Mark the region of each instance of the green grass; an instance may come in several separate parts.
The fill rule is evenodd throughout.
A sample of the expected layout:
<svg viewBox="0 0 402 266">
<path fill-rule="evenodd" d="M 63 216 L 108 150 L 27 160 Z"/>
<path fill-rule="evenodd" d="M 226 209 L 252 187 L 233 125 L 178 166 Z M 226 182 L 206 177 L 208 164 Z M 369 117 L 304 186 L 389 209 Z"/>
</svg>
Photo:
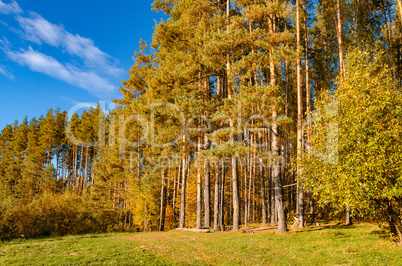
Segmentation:
<svg viewBox="0 0 402 266">
<path fill-rule="evenodd" d="M 167 232 L 141 233 L 124 233 L 72 236 L 30 240 L 16 240 L 0 243 L 0 265 L 16 264 L 21 265 L 33 265 L 100 264 L 118 265 L 147 264 L 159 265 L 168 264 L 194 264 L 231 265 L 236 264 L 259 265 L 293 265 L 297 264 L 326 265 L 354 264 L 361 265 L 402 265 L 402 248 L 397 246 L 387 238 L 386 233 L 376 226 L 369 224 L 363 224 L 346 227 L 344 226 L 323 228 L 305 229 L 297 232 L 293 231 L 283 235 L 276 235 L 273 230 L 256 231 L 255 233 L 231 232 L 199 233 L 171 231 Z"/>
</svg>

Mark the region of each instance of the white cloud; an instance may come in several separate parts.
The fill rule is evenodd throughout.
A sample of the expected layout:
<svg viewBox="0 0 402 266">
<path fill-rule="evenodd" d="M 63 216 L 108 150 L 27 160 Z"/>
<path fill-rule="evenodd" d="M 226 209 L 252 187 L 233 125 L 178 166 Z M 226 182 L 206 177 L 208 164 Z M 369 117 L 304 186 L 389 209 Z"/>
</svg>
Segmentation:
<svg viewBox="0 0 402 266">
<path fill-rule="evenodd" d="M 101 71 L 113 76 L 118 76 L 125 72 L 121 69 L 116 67 L 110 62 L 111 57 L 96 47 L 91 39 L 85 38 L 77 34 L 74 35 L 66 31 L 62 25 L 56 25 L 48 21 L 38 14 L 31 11 L 29 17 L 18 16 L 17 20 L 24 32 L 24 37 L 28 40 L 40 44 L 43 42 L 52 46 L 62 48 L 71 55 L 79 56 L 88 67 L 96 68 Z"/>
<path fill-rule="evenodd" d="M 36 43 L 40 44 L 44 42 L 53 46 L 59 46 L 62 33 L 61 31 L 63 27 L 55 25 L 42 18 L 41 16 L 34 13 L 30 13 L 30 18 L 19 16 L 18 15 L 17 20 L 22 29 L 24 30 L 26 39 Z"/>
<path fill-rule="evenodd" d="M 7 4 L 3 2 L 0 0 L 0 13 L 7 14 L 18 14 L 23 13 L 23 11 L 19 6 L 17 2 L 13 1 L 11 3 Z"/>
<path fill-rule="evenodd" d="M 6 70 L 4 66 L 0 66 L 0 74 L 4 75 L 5 77 L 9 79 L 13 79 L 15 78 L 13 74 L 12 74 L 8 71 Z"/>
<path fill-rule="evenodd" d="M 69 65 L 64 65 L 54 58 L 34 50 L 31 47 L 26 51 L 17 52 L 8 50 L 6 53 L 10 59 L 24 66 L 28 66 L 33 71 L 39 72 L 60 80 L 87 90 L 98 95 L 112 93 L 116 87 L 111 84 L 108 79 L 102 77 L 91 71 L 84 71 Z"/>
<path fill-rule="evenodd" d="M 27 66 L 30 70 L 42 73 L 54 78 L 89 91 L 98 96 L 102 95 L 110 94 L 117 91 L 117 86 L 113 86 L 110 80 L 120 78 L 127 72 L 116 66 L 117 60 L 99 49 L 92 40 L 69 32 L 61 24 L 57 25 L 48 21 L 39 14 L 32 12 L 24 12 L 14 0 L 8 4 L 4 3 L 0 0 L 0 14 L 10 14 L 17 20 L 19 27 L 16 29 L 8 27 L 9 30 L 19 35 L 26 40 L 39 45 L 46 44 L 60 49 L 61 51 L 69 56 L 62 56 L 63 60 L 42 53 L 31 48 L 31 46 L 27 49 L 22 48 L 18 51 L 12 47 L 6 38 L 0 39 L 0 49 L 4 51 L 9 59 L 22 65 Z M 3 67 L 0 70 L 0 74 L 10 78 L 15 78 L 12 74 Z"/>
</svg>

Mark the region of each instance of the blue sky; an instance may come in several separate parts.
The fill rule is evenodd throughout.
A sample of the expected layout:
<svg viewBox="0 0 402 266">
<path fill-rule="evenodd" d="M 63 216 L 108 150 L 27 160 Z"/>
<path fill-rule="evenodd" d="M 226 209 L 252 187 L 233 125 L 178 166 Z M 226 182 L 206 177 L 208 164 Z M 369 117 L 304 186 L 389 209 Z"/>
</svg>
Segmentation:
<svg viewBox="0 0 402 266">
<path fill-rule="evenodd" d="M 59 107 L 63 110 L 68 110 L 78 103 L 105 101 L 107 107 L 111 99 L 122 97 L 118 89 L 122 81 L 129 78 L 128 71 L 133 63 L 132 58 L 141 38 L 150 44 L 155 20 L 159 21 L 164 14 L 151 11 L 151 1 L 118 0 L 114 1 L 71 0 L 67 1 L 29 0 L 12 1 L 8 0 L 0 0 L 0 128 L 17 120 L 21 122 L 27 114 L 29 119 L 45 115 L 48 109 Z"/>
</svg>

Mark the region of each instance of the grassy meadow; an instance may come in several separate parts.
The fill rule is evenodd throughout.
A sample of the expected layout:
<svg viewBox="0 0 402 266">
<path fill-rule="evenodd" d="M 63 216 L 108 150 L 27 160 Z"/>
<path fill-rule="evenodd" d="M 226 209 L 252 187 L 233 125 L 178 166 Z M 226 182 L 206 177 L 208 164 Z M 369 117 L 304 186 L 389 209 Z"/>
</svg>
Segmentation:
<svg viewBox="0 0 402 266">
<path fill-rule="evenodd" d="M 330 226 L 310 228 L 301 230 L 291 231 L 283 235 L 277 235 L 274 228 L 265 228 L 255 227 L 251 229 L 234 232 L 197 233 L 176 231 L 162 232 L 138 233 L 119 233 L 57 237 L 31 240 L 19 239 L 0 243 L 0 265 L 52 265 L 91 264 L 134 265 L 142 264 L 153 265 L 186 264 L 197 265 L 231 265 L 235 264 L 254 265 L 300 265 L 402 265 L 402 247 L 399 247 L 389 239 L 385 231 L 372 224 L 359 224 L 350 226 Z"/>
</svg>

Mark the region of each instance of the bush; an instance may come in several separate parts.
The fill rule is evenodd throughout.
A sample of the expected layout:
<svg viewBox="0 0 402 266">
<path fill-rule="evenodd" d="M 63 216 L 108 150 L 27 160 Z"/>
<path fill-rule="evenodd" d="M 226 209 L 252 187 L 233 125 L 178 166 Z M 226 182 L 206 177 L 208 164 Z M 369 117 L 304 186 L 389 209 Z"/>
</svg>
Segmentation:
<svg viewBox="0 0 402 266">
<path fill-rule="evenodd" d="M 25 205 L 17 201 L 13 205 L 3 206 L 0 210 L 0 239 L 2 240 L 22 237 L 29 238 L 33 238 L 74 234 L 99 233 L 108 231 L 118 219 L 118 214 L 113 211 L 99 211 L 86 205 L 78 195 L 67 194 L 61 195 L 54 195 L 44 194 Z"/>
</svg>

